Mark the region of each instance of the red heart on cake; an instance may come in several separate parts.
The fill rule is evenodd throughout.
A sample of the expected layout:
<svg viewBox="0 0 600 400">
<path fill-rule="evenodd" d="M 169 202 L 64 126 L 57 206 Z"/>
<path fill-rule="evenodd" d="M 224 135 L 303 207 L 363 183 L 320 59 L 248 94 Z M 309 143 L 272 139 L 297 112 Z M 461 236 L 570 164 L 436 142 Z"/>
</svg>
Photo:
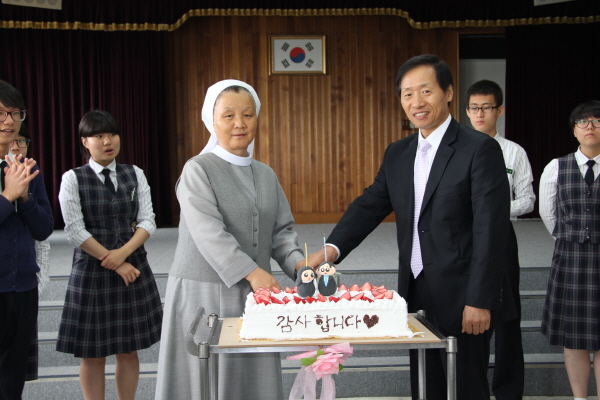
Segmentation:
<svg viewBox="0 0 600 400">
<path fill-rule="evenodd" d="M 368 315 L 364 315 L 363 320 L 364 324 L 365 323 L 369 329 L 371 328 L 379 322 L 379 317 L 376 315 L 374 315 L 370 317 Z"/>
</svg>

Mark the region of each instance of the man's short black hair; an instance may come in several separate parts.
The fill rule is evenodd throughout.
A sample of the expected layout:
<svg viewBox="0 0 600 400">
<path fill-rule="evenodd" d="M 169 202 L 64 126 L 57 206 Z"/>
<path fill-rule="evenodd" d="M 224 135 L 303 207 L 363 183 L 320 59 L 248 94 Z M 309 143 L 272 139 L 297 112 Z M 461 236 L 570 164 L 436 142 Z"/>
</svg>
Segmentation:
<svg viewBox="0 0 600 400">
<path fill-rule="evenodd" d="M 400 96 L 401 87 L 400 87 L 403 77 L 410 71 L 415 68 L 422 66 L 431 66 L 435 70 L 437 82 L 443 91 L 447 92 L 448 88 L 453 85 L 453 78 L 448 64 L 435 55 L 426 54 L 413 57 L 406 61 L 398 70 L 396 80 L 396 94 Z"/>
<path fill-rule="evenodd" d="M 470 101 L 470 97 L 474 95 L 493 95 L 496 103 L 495 106 L 498 107 L 503 104 L 503 92 L 499 85 L 495 82 L 488 80 L 484 79 L 474 83 L 469 88 L 466 93 L 467 101 L 467 105 Z"/>
</svg>

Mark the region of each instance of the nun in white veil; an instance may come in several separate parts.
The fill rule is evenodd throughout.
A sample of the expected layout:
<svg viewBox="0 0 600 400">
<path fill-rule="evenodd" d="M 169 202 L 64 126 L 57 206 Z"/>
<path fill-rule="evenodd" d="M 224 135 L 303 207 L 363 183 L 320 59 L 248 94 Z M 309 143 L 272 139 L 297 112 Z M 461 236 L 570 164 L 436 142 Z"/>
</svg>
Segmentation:
<svg viewBox="0 0 600 400">
<path fill-rule="evenodd" d="M 260 102 L 254 89 L 242 81 L 226 80 L 217 83 L 208 89 L 202 111 L 202 118 L 211 136 L 205 149 L 186 163 L 176 186 L 177 197 L 181 207 L 178 244 L 167 284 L 155 400 L 197 399 L 203 382 L 199 382 L 199 359 L 188 354 L 185 348 L 184 337 L 199 307 L 204 307 L 207 314 L 214 313 L 223 318 L 242 316 L 246 297 L 251 291 L 261 287 L 280 286 L 271 274 L 270 259 L 274 259 L 292 280 L 296 265 L 304 258 L 293 229 L 294 222 L 288 202 L 273 170 L 252 158 L 254 138 L 257 130 Z M 280 358 L 278 353 L 232 354 L 219 356 L 219 399 L 283 400 Z M 208 327 L 200 325 L 194 341 L 201 342 L 207 337 Z"/>
</svg>

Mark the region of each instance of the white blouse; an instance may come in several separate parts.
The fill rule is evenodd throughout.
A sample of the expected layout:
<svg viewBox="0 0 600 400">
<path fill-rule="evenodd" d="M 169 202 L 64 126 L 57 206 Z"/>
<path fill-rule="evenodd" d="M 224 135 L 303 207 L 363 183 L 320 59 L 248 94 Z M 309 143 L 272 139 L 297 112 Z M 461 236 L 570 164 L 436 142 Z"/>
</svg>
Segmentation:
<svg viewBox="0 0 600 400">
<path fill-rule="evenodd" d="M 63 174 L 62 180 L 59 193 L 59 199 L 63 216 L 65 223 L 65 233 L 70 243 L 78 247 L 93 235 L 85 229 L 84 217 L 82 212 L 77 180 L 74 170 L 69 170 Z M 139 205 L 137 217 L 137 228 L 143 228 L 152 236 L 156 230 L 155 217 L 152 206 L 150 190 L 147 180 L 142 170 L 134 165 L 134 168 L 138 183 L 138 199 Z M 106 167 L 103 166 L 90 159 L 89 164 L 96 174 L 99 180 L 104 183 L 105 177 L 101 172 L 105 167 L 110 170 L 110 177 L 116 190 L 118 186 L 116 175 L 116 161 L 114 161 Z"/>
</svg>

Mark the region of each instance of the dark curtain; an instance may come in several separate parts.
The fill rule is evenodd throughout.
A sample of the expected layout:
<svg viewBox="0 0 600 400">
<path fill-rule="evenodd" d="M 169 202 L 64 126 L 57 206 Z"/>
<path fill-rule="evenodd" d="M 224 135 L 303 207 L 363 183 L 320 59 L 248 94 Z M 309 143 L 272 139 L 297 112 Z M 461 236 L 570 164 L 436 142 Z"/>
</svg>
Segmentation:
<svg viewBox="0 0 600 400">
<path fill-rule="evenodd" d="M 553 159 L 576 151 L 578 144 L 569 125 L 569 114 L 579 104 L 591 99 L 600 100 L 600 58 L 595 54 L 600 45 L 600 23 L 592 24 L 512 27 L 506 29 L 507 48 L 506 69 L 506 98 L 510 100 L 510 108 L 507 113 L 506 126 L 506 137 L 521 145 L 526 150 L 533 169 L 535 191 L 537 196 L 539 185 L 539 180 L 545 166 Z M 529 216 L 539 216 L 536 205 L 536 211 Z"/>
<path fill-rule="evenodd" d="M 24 96 L 28 112 L 26 123 L 32 137 L 31 155 L 36 159 L 44 177 L 57 228 L 64 227 L 58 199 L 61 177 L 64 172 L 85 163 L 79 148 L 78 125 L 83 113 L 93 109 L 103 109 L 112 113 L 121 126 L 121 151 L 117 162 L 136 165 L 144 170 L 151 188 L 156 221 L 159 226 L 170 225 L 170 188 L 161 187 L 161 183 L 169 182 L 168 170 L 168 135 L 165 108 L 165 89 L 163 32 L 107 32 L 5 29 L 1 32 L 3 56 L 0 62 L 0 78 L 14 85 Z"/>
</svg>

